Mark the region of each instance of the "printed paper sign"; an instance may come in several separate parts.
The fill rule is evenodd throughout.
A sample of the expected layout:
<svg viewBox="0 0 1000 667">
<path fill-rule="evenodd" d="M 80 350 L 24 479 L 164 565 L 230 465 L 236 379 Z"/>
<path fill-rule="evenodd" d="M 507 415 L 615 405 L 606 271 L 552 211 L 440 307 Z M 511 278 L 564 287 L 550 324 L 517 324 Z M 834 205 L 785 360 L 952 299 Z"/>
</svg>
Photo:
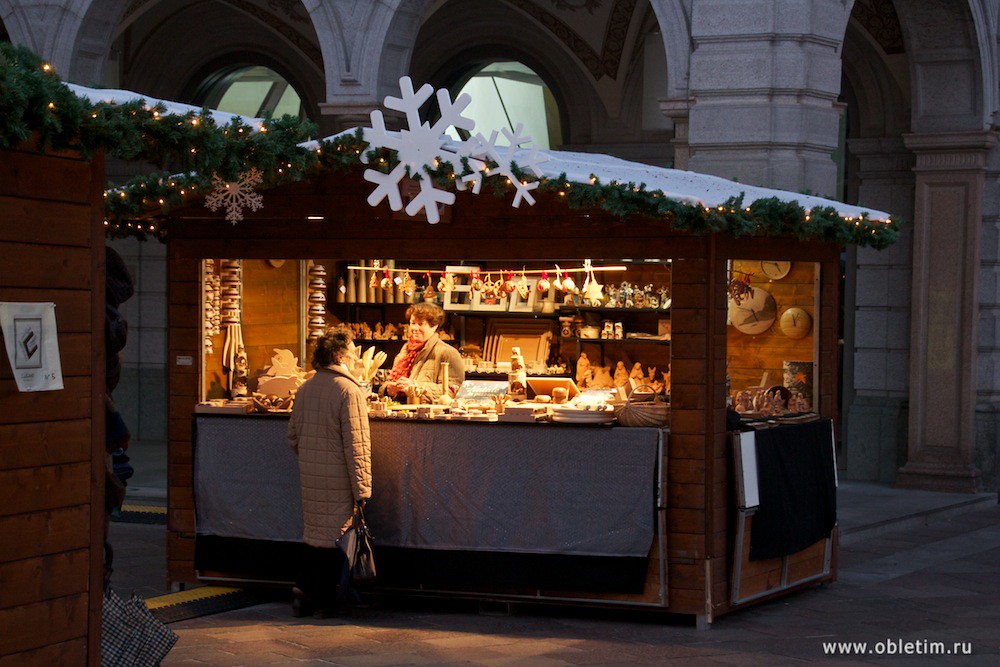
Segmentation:
<svg viewBox="0 0 1000 667">
<path fill-rule="evenodd" d="M 54 303 L 28 303 L 0 302 L 0 326 L 2 330 L 8 359 L 19 390 L 23 392 L 58 390 L 64 389 L 58 345 Z"/>
</svg>

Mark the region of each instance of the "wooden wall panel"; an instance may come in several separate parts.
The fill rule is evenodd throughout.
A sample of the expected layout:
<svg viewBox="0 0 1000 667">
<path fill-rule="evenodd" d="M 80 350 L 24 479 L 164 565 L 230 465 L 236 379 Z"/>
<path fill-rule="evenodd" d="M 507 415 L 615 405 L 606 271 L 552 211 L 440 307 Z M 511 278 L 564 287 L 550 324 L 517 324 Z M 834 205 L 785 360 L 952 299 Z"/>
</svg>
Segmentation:
<svg viewBox="0 0 1000 667">
<path fill-rule="evenodd" d="M 89 462 L 90 458 L 92 423 L 88 420 L 0 425 L 0 470 L 8 470 L 66 463 Z"/>
<path fill-rule="evenodd" d="M 0 563 L 0 588 L 4 593 L 0 601 L 0 607 L 7 608 L 33 603 L 38 600 L 45 600 L 87 592 L 90 554 L 87 548 L 45 556 L 4 563 Z"/>
<path fill-rule="evenodd" d="M 103 535 L 104 413 L 104 306 L 103 157 L 86 162 L 66 152 L 41 154 L 29 146 L 22 150 L 0 150 L 0 258 L 0 301 L 56 303 L 57 334 L 64 390 L 19 393 L 5 353 L 0 362 L 0 485 L 5 500 L 0 506 L 0 535 L 18 538 L 0 540 L 0 623 L 0 665 L 99 664 Z"/>
<path fill-rule="evenodd" d="M 88 643 L 85 637 L 50 645 L 36 649 L 5 656 L 0 655 L 0 667 L 51 667 L 55 665 L 77 665 L 86 664 L 88 659 Z"/>
</svg>

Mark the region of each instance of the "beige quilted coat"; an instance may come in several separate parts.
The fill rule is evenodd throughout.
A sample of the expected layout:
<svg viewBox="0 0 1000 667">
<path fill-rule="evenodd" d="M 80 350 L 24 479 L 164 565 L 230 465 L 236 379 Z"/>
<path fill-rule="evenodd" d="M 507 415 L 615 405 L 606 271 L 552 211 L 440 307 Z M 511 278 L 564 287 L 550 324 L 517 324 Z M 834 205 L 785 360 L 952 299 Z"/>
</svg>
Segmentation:
<svg viewBox="0 0 1000 667">
<path fill-rule="evenodd" d="M 337 540 L 350 525 L 355 501 L 370 498 L 372 489 L 371 464 L 371 444 L 367 405 L 356 380 L 346 372 L 338 369 L 321 369 L 298 389 L 288 430 L 288 440 L 298 456 L 304 521 L 304 542 L 315 547 L 335 547 Z"/>
</svg>

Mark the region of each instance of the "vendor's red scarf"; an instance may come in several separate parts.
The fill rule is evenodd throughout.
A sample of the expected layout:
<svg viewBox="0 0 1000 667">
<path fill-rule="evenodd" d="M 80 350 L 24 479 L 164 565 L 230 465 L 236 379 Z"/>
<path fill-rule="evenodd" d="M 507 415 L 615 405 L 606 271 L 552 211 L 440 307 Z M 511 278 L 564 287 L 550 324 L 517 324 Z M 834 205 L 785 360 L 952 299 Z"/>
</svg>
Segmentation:
<svg viewBox="0 0 1000 667">
<path fill-rule="evenodd" d="M 409 377 L 414 362 L 417 356 L 424 346 L 426 341 L 418 342 L 412 338 L 407 341 L 406 354 L 395 362 L 390 374 L 389 381 L 394 381 L 402 377 Z"/>
</svg>

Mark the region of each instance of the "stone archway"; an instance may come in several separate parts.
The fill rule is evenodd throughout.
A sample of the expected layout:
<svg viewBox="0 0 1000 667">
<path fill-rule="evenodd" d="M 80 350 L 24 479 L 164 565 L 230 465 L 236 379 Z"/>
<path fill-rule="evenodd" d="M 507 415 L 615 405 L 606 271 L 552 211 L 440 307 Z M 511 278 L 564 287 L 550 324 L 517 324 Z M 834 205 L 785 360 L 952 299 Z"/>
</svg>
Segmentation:
<svg viewBox="0 0 1000 667">
<path fill-rule="evenodd" d="M 332 131 L 367 124 L 369 111 L 379 106 L 381 99 L 398 90 L 398 78 L 408 73 L 412 51 L 420 25 L 433 0 L 416 0 L 404 2 L 368 2 L 303 0 L 320 40 L 323 57 L 326 89 L 325 102 L 320 105 L 325 118 L 324 127 Z"/>
<path fill-rule="evenodd" d="M 991 129 L 996 98 L 996 81 L 986 78 L 996 70 L 982 63 L 995 57 L 995 47 L 981 48 L 996 37 L 996 25 L 984 22 L 987 16 L 978 0 L 958 1 L 895 2 L 910 58 L 913 99 L 912 132 L 903 139 L 916 158 L 916 179 L 913 221 L 912 298 L 910 333 L 908 451 L 896 481 L 899 486 L 971 492 L 981 487 L 984 477 L 992 487 L 997 483 L 995 430 L 1000 412 L 1000 381 L 991 370 L 1000 360 L 1000 344 L 995 333 L 1000 322 L 1000 288 L 995 281 L 981 281 L 981 275 L 994 273 L 1000 265 L 1000 252 L 991 241 L 1000 228 L 994 206 L 1000 197 L 995 178 L 987 179 L 987 172 L 996 172 L 997 132 Z M 994 204 L 984 218 L 986 201 Z"/>
<path fill-rule="evenodd" d="M 907 334 L 909 318 L 912 230 L 908 226 L 890 251 L 846 249 L 842 368 L 843 392 L 842 458 L 849 479 L 892 483 L 906 451 L 906 404 L 910 339 Z M 843 42 L 842 93 L 847 122 L 845 168 L 847 200 L 890 211 L 906 220 L 912 220 L 913 184 L 913 156 L 903 143 L 903 134 L 909 131 L 911 110 L 908 59 L 899 22 L 889 0 L 864 0 L 857 2 Z"/>
</svg>

